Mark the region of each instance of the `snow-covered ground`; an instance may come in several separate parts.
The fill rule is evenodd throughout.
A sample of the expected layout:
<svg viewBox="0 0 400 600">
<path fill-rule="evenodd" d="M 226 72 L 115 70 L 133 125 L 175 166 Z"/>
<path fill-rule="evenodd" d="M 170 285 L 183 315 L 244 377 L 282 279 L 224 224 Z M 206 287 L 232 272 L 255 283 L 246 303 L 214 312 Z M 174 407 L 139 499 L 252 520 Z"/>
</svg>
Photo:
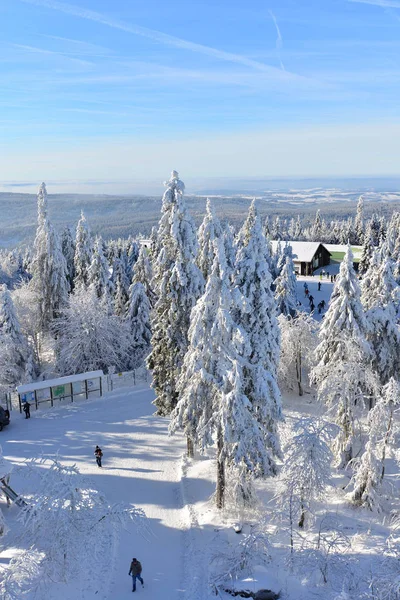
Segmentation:
<svg viewBox="0 0 400 600">
<path fill-rule="evenodd" d="M 144 538 L 131 527 L 121 535 L 117 555 L 109 557 L 109 590 L 100 589 L 97 594 L 81 596 L 88 600 L 101 598 L 123 600 L 131 597 L 131 582 L 127 572 L 133 555 L 142 562 L 145 588 L 136 590 L 139 597 L 155 600 L 210 600 L 214 598 L 208 586 L 211 557 L 227 544 L 237 545 L 243 536 L 234 534 L 230 517 L 218 515 L 210 498 L 214 490 L 215 462 L 209 457 L 189 462 L 184 458 L 185 444 L 181 436 L 168 437 L 168 420 L 153 416 L 153 391 L 143 384 L 134 388 L 117 391 L 103 398 L 51 409 L 34 410 L 29 421 L 14 410 L 10 426 L 1 431 L 0 439 L 5 457 L 17 466 L 33 456 L 58 454 L 60 462 L 69 465 L 76 464 L 82 473 L 90 477 L 95 487 L 105 493 L 111 503 L 124 502 L 144 509 L 148 517 L 150 532 Z M 334 475 L 336 484 L 325 506 L 320 506 L 321 513 L 338 523 L 352 543 L 343 559 L 332 567 L 332 581 L 327 585 L 321 585 L 321 573 L 314 567 L 305 567 L 306 576 L 288 570 L 286 560 L 287 556 L 288 532 L 271 522 L 270 535 L 275 548 L 273 561 L 267 569 L 255 571 L 256 581 L 247 581 L 244 586 L 253 591 L 268 586 L 281 589 L 283 598 L 297 600 L 308 598 L 333 598 L 340 592 L 343 581 L 354 572 L 358 578 L 368 573 L 371 563 L 388 534 L 388 529 L 382 518 L 367 511 L 349 508 L 344 499 L 342 475 Z M 301 399 L 294 395 L 284 398 L 284 408 L 288 427 L 298 416 L 319 413 L 319 407 L 311 402 L 311 395 L 307 394 Z M 270 479 L 258 486 L 267 510 L 271 511 L 270 501 L 276 491 L 276 479 Z M 29 481 L 17 473 L 11 476 L 11 486 L 20 494 L 30 494 Z M 2 497 L 0 503 L 12 531 L 19 510 L 14 504 L 8 509 Z M 103 470 L 96 467 L 93 452 L 97 443 L 104 451 Z M 17 547 L 0 554 L 0 567 L 6 570 L 9 559 L 19 551 Z M 388 477 L 393 485 L 399 485 L 398 478 L 389 464 Z M 57 597 L 63 600 L 73 598 L 66 585 Z M 246 524 L 244 533 L 250 530 Z"/>
</svg>

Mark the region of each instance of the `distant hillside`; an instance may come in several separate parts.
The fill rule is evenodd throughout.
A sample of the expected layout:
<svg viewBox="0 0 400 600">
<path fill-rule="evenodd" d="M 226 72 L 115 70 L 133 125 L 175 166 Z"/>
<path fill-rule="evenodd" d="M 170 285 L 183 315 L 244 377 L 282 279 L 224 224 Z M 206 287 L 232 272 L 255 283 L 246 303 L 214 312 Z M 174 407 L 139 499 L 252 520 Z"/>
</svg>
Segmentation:
<svg viewBox="0 0 400 600">
<path fill-rule="evenodd" d="M 374 212 L 386 215 L 400 208 L 400 192 L 350 190 L 333 188 L 326 189 L 316 188 L 307 190 L 272 190 L 234 194 L 216 194 L 214 190 L 209 189 L 208 194 L 212 197 L 217 214 L 237 226 L 243 221 L 252 197 L 256 196 L 258 200 L 258 208 L 262 217 L 269 215 L 290 218 L 299 214 L 307 220 L 312 219 L 318 207 L 327 220 L 337 217 L 346 218 L 355 214 L 356 201 L 362 191 L 365 201 L 365 212 L 367 216 Z M 75 227 L 82 209 L 94 234 L 100 233 L 104 238 L 126 237 L 140 233 L 148 236 L 152 227 L 158 223 L 161 206 L 161 197 L 137 195 L 123 196 L 92 194 L 49 194 L 49 211 L 51 220 L 56 228 L 60 229 L 66 226 Z M 0 193 L 0 247 L 13 247 L 22 243 L 27 243 L 33 239 L 36 226 L 36 198 L 35 194 L 13 193 Z M 201 221 L 205 211 L 206 195 L 188 195 L 186 199 L 189 210 L 197 224 Z"/>
</svg>

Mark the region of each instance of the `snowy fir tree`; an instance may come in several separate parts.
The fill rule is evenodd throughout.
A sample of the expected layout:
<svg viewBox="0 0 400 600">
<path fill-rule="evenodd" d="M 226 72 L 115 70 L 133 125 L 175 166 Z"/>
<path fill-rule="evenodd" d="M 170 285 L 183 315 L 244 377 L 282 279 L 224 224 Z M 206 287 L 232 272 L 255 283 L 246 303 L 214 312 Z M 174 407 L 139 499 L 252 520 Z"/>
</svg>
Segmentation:
<svg viewBox="0 0 400 600">
<path fill-rule="evenodd" d="M 316 213 L 315 219 L 311 229 L 310 237 L 311 241 L 317 241 L 315 242 L 321 241 L 322 233 L 322 221 L 319 209 L 318 209 Z"/>
<path fill-rule="evenodd" d="M 131 335 L 131 347 L 128 365 L 128 369 L 135 369 L 142 365 L 150 350 L 151 333 L 150 318 L 150 304 L 143 284 L 139 282 L 133 282 L 129 291 L 129 297 L 127 307 L 126 319 Z"/>
<path fill-rule="evenodd" d="M 42 330 L 46 331 L 52 320 L 58 315 L 59 311 L 65 304 L 68 298 L 69 285 L 67 279 L 67 266 L 65 258 L 61 250 L 59 239 L 48 218 L 48 207 L 46 185 L 42 183 L 38 192 L 38 223 L 34 245 L 34 256 L 31 267 L 32 275 L 31 284 L 40 299 L 39 306 Z"/>
<path fill-rule="evenodd" d="M 87 283 L 96 293 L 99 298 L 107 298 L 109 291 L 109 267 L 103 251 L 103 242 L 100 236 L 95 240 L 92 258 L 87 274 Z"/>
<path fill-rule="evenodd" d="M 299 397 L 304 394 L 303 379 L 304 381 L 303 371 L 308 370 L 313 366 L 314 352 L 317 341 L 317 324 L 314 318 L 306 313 L 299 311 L 295 318 L 289 318 L 282 313 L 278 318 L 281 334 L 281 357 L 278 371 L 280 384 L 284 388 L 291 390 L 298 389 Z"/>
<path fill-rule="evenodd" d="M 237 299 L 234 314 L 235 320 L 244 332 L 249 344 L 249 351 L 246 362 L 243 366 L 244 392 L 248 398 L 265 434 L 265 443 L 270 453 L 270 474 L 275 474 L 274 457 L 280 456 L 279 442 L 277 432 L 277 424 L 281 417 L 281 399 L 276 380 L 280 353 L 280 336 L 276 313 L 276 305 L 271 287 L 271 277 L 265 257 L 267 253 L 266 242 L 254 202 L 250 206 L 248 215 L 241 232 L 242 243 L 238 250 L 233 282 L 234 286 L 240 293 Z"/>
<path fill-rule="evenodd" d="M 217 409 L 223 388 L 223 380 L 229 366 L 229 353 L 233 352 L 232 339 L 237 327 L 231 316 L 232 300 L 229 282 L 230 276 L 222 240 L 215 239 L 215 244 L 213 268 L 206 285 L 205 292 L 193 309 L 189 331 L 189 347 L 184 359 L 178 383 L 179 400 L 171 416 L 170 432 L 174 433 L 177 429 L 183 430 L 188 439 L 188 455 L 193 456 L 193 445 L 202 452 L 213 443 L 213 435 L 215 424 L 212 418 Z"/>
<path fill-rule="evenodd" d="M 201 273 L 196 264 L 197 250 L 197 241 L 195 228 L 192 220 L 187 211 L 183 195 L 184 185 L 177 172 L 173 171 L 170 179 L 166 184 L 167 188 L 163 196 L 162 211 L 158 234 L 158 255 L 154 265 L 154 280 L 158 298 L 152 314 L 152 350 L 146 362 L 153 375 L 153 386 L 156 392 L 155 404 L 159 415 L 168 415 L 178 402 L 177 382 L 179 373 L 188 345 L 188 334 L 191 311 L 203 291 L 204 281 Z"/>
<path fill-rule="evenodd" d="M 380 510 L 380 495 L 382 482 L 385 471 L 386 450 L 393 434 L 393 418 L 394 410 L 400 403 L 400 385 L 393 377 L 384 388 L 382 394 L 375 405 L 368 414 L 368 421 L 369 425 L 368 438 L 365 448 L 352 479 L 349 485 L 354 486 L 350 496 L 351 501 L 358 506 L 364 506 L 372 510 Z"/>
<path fill-rule="evenodd" d="M 31 380 L 33 373 L 33 366 L 32 353 L 26 338 L 22 332 L 16 314 L 11 296 L 5 284 L 0 286 L 0 387 L 4 392 L 14 388 L 16 384 Z"/>
<path fill-rule="evenodd" d="M 70 228 L 66 227 L 62 232 L 61 239 L 61 248 L 66 262 L 67 270 L 67 279 L 69 287 L 72 291 L 75 274 L 74 255 L 75 257 L 75 245 Z"/>
<path fill-rule="evenodd" d="M 281 488 L 279 493 L 276 497 L 280 505 L 280 510 L 288 516 L 291 534 L 291 544 L 293 548 L 293 531 L 296 524 L 302 529 L 306 523 L 306 518 L 310 519 L 313 515 L 315 503 L 326 495 L 328 487 L 331 483 L 331 463 L 333 458 L 330 446 L 332 435 L 332 425 L 322 420 L 314 418 L 302 418 L 294 423 L 292 434 L 285 450 L 285 460 L 281 476 Z"/>
<path fill-rule="evenodd" d="M 300 217 L 300 215 L 299 214 L 296 222 L 296 226 L 295 229 L 294 236 L 293 240 L 295 240 L 299 241 L 303 239 L 302 227 Z"/>
<path fill-rule="evenodd" d="M 82 286 L 87 288 L 88 282 L 88 272 L 92 259 L 93 247 L 90 233 L 84 213 L 82 210 L 81 216 L 77 224 L 75 246 L 75 254 L 74 259 L 75 273 L 74 286 L 77 287 Z"/>
<path fill-rule="evenodd" d="M 156 300 L 156 295 L 152 287 L 153 276 L 151 263 L 149 257 L 149 252 L 145 246 L 141 244 L 138 257 L 133 269 L 133 274 L 132 283 L 139 283 L 143 286 L 151 308 L 154 307 Z"/>
<path fill-rule="evenodd" d="M 68 304 L 55 324 L 54 331 L 56 335 L 57 363 L 58 372 L 62 375 L 67 375 L 100 369 L 104 371 L 113 366 L 121 372 L 127 363 L 130 350 L 130 335 L 127 325 L 114 315 L 110 315 L 104 303 L 99 299 L 95 290 L 86 290 L 78 286 L 70 297 Z"/>
<path fill-rule="evenodd" d="M 221 237 L 224 234 L 219 220 L 214 211 L 211 201 L 207 198 L 206 213 L 198 233 L 198 239 L 199 249 L 197 257 L 197 264 L 206 282 L 212 269 L 214 258 L 214 240 Z"/>
<path fill-rule="evenodd" d="M 358 271 L 359 275 L 364 276 L 368 269 L 370 265 L 373 254 L 375 249 L 372 238 L 371 233 L 368 229 L 364 236 L 364 238 L 359 266 Z"/>
<path fill-rule="evenodd" d="M 357 205 L 357 209 L 355 221 L 354 226 L 356 237 L 356 244 L 361 245 L 363 244 L 364 240 L 365 225 L 364 224 L 364 204 L 363 197 L 362 194 L 359 198 Z"/>
<path fill-rule="evenodd" d="M 318 395 L 321 400 L 330 404 L 336 412 L 337 423 L 342 426 L 341 437 L 341 447 L 342 459 L 340 463 L 344 466 L 352 456 L 352 429 L 348 423 L 352 423 L 352 411 L 355 401 L 363 398 L 362 390 L 365 385 L 365 370 L 369 365 L 372 358 L 372 351 L 367 339 L 368 329 L 360 298 L 360 289 L 353 266 L 353 255 L 349 245 L 347 251 L 341 264 L 338 278 L 334 286 L 328 309 L 320 329 L 319 336 L 320 342 L 315 351 L 316 359 L 316 365 L 313 369 L 310 376 L 312 383 L 317 385 Z M 350 373 L 353 367 L 357 372 L 351 373 L 353 377 L 346 392 L 338 387 L 332 398 L 330 378 L 339 372 L 339 364 L 343 372 L 343 385 L 347 382 L 346 373 Z M 362 366 L 361 371 L 357 371 L 357 366 Z M 365 388 L 365 395 L 369 393 Z"/>
<path fill-rule="evenodd" d="M 275 293 L 275 297 L 278 313 L 286 316 L 295 317 L 297 310 L 297 285 L 293 261 L 291 256 L 286 256 L 286 261 L 279 275 L 274 283 Z"/>
<path fill-rule="evenodd" d="M 129 299 L 129 282 L 124 263 L 123 258 L 115 258 L 113 265 L 113 282 L 115 290 L 114 297 L 114 313 L 121 318 L 125 316 L 127 308 L 127 304 Z"/>
<path fill-rule="evenodd" d="M 361 300 L 366 311 L 366 316 L 369 330 L 367 336 L 373 350 L 373 366 L 382 384 L 385 385 L 391 377 L 398 376 L 400 369 L 400 329 L 397 319 L 397 309 L 399 305 L 399 287 L 394 279 L 393 270 L 393 263 L 390 257 L 386 256 L 382 262 L 379 261 L 379 254 L 375 252 L 369 268 L 362 282 L 362 291 Z"/>
</svg>

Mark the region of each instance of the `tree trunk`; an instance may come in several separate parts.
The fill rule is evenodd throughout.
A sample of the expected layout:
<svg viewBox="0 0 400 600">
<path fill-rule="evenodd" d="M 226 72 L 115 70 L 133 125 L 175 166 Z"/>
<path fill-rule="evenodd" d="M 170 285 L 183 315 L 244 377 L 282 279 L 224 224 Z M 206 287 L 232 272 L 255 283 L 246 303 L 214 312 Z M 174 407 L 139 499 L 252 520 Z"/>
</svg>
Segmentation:
<svg viewBox="0 0 400 600">
<path fill-rule="evenodd" d="M 194 456 L 194 446 L 193 441 L 188 435 L 187 437 L 187 457 L 189 458 L 193 458 Z"/>
<path fill-rule="evenodd" d="M 303 396 L 302 377 L 302 368 L 301 355 L 301 351 L 299 351 L 297 355 L 296 362 L 297 382 L 298 384 L 299 396 Z"/>
<path fill-rule="evenodd" d="M 217 447 L 217 481 L 216 500 L 216 504 L 218 509 L 222 509 L 224 506 L 225 479 L 225 472 L 223 454 L 223 445 L 222 430 L 220 426 L 218 430 Z"/>
<path fill-rule="evenodd" d="M 393 415 L 393 411 L 391 410 L 388 424 L 385 436 L 384 441 L 382 452 L 382 464 L 381 481 L 383 480 L 385 472 L 385 466 L 386 450 L 389 440 L 391 432 L 392 427 Z"/>
</svg>

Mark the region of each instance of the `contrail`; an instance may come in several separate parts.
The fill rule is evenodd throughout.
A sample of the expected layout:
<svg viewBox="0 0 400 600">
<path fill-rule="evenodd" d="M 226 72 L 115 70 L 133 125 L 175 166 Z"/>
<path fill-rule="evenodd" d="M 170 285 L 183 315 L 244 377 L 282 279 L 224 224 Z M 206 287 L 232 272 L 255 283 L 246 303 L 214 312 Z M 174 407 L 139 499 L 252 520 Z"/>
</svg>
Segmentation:
<svg viewBox="0 0 400 600">
<path fill-rule="evenodd" d="M 279 27 L 275 16 L 271 10 L 269 10 L 269 13 L 274 23 L 276 29 L 277 35 L 276 43 L 276 47 L 281 68 L 283 71 L 287 71 L 286 70 L 282 61 L 281 56 L 281 51 L 283 47 L 283 41 Z"/>
<path fill-rule="evenodd" d="M 383 8 L 396 8 L 400 9 L 400 1 L 396 0 L 348 0 L 349 2 L 366 4 L 373 5 Z"/>
<path fill-rule="evenodd" d="M 214 57 L 221 60 L 238 64 L 272 75 L 282 77 L 282 71 L 276 68 L 234 53 L 226 52 L 215 48 L 192 42 L 155 30 L 113 19 L 101 13 L 70 4 L 53 0 L 20 0 L 24 3 L 48 8 L 67 14 L 102 24 L 109 27 L 144 37 L 163 44 L 177 48 L 188 50 L 196 53 Z M 285 78 L 301 81 L 309 81 L 308 78 L 285 71 Z"/>
</svg>

